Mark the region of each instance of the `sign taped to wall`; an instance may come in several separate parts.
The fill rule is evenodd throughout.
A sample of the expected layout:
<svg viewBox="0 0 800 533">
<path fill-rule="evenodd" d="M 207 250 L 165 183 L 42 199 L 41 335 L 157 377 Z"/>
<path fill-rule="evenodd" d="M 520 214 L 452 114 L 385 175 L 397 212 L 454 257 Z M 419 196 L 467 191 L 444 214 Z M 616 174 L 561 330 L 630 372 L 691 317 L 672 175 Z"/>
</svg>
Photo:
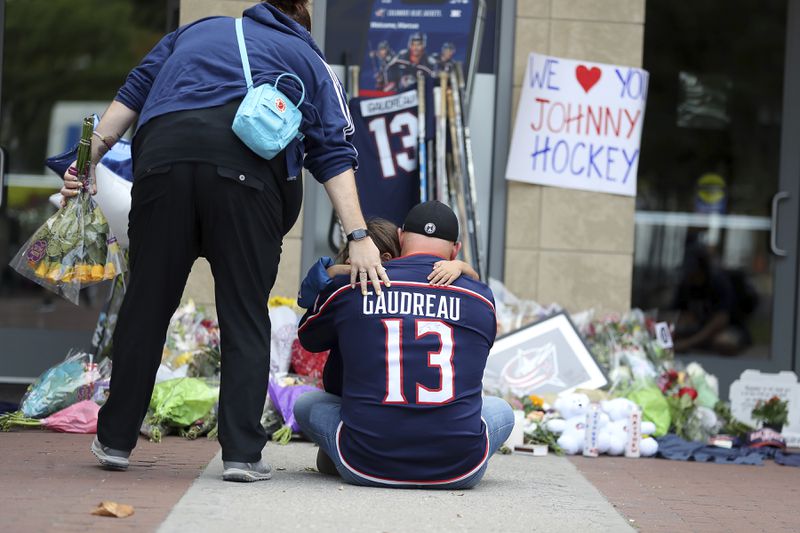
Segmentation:
<svg viewBox="0 0 800 533">
<path fill-rule="evenodd" d="M 531 53 L 527 63 L 506 172 L 506 179 L 557 187 L 635 196 L 642 127 L 647 93 L 649 74 L 642 69 L 567 59 Z"/>
</svg>

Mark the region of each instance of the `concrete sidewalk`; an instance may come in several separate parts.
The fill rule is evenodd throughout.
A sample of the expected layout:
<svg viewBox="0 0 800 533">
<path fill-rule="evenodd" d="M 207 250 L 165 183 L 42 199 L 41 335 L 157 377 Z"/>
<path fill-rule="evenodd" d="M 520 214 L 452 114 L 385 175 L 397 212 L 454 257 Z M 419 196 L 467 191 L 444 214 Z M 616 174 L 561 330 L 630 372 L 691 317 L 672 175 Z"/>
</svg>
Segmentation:
<svg viewBox="0 0 800 533">
<path fill-rule="evenodd" d="M 609 531 L 617 532 L 632 531 L 627 521 L 577 470 L 568 460 L 551 456 L 544 458 L 496 455 L 492 458 L 486 476 L 476 489 L 464 491 L 430 491 L 363 488 L 343 484 L 339 478 L 321 475 L 313 469 L 317 448 L 307 443 L 292 443 L 286 447 L 269 443 L 263 456 L 273 465 L 273 480 L 251 484 L 236 484 L 221 482 L 222 465 L 219 453 L 179 502 L 159 529 L 162 533 L 192 531 L 276 531 L 425 532 L 460 531 L 501 532 L 534 531 L 560 532 Z"/>
</svg>

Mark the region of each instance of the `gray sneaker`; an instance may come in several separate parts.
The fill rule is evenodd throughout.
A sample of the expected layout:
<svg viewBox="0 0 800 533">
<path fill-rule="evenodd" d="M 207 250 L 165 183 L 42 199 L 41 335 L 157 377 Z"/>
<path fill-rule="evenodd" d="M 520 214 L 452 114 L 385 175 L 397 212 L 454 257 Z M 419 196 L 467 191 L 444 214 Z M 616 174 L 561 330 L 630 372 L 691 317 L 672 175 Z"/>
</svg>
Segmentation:
<svg viewBox="0 0 800 533">
<path fill-rule="evenodd" d="M 130 452 L 113 449 L 103 445 L 96 436 L 91 446 L 91 451 L 95 456 L 104 468 L 112 470 L 126 470 L 129 465 L 129 460 Z"/>
<path fill-rule="evenodd" d="M 262 481 L 271 479 L 271 466 L 263 461 L 255 463 L 248 463 L 225 461 L 223 463 L 224 468 L 223 477 L 223 481 L 248 482 Z"/>
</svg>

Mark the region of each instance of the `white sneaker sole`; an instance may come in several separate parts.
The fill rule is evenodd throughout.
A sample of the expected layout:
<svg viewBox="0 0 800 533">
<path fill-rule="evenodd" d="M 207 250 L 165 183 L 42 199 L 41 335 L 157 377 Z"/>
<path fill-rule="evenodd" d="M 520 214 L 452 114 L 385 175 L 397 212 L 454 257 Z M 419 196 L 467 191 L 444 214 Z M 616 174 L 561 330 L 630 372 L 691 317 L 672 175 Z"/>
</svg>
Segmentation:
<svg viewBox="0 0 800 533">
<path fill-rule="evenodd" d="M 129 460 L 125 458 L 110 456 L 104 453 L 102 450 L 97 448 L 94 440 L 91 447 L 91 452 L 98 460 L 103 467 L 110 470 L 124 471 L 128 469 L 129 465 Z"/>
<path fill-rule="evenodd" d="M 248 482 L 265 481 L 271 479 L 272 473 L 270 472 L 264 474 L 253 471 L 234 468 L 229 468 L 224 471 L 222 477 L 224 481 L 243 482 Z"/>
</svg>

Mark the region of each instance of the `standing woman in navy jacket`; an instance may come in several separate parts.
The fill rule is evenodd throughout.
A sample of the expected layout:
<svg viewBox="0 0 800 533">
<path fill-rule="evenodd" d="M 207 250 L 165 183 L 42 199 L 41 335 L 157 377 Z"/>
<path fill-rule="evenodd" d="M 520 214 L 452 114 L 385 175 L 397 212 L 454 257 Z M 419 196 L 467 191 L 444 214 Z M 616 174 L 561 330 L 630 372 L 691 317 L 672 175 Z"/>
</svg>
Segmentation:
<svg viewBox="0 0 800 533">
<path fill-rule="evenodd" d="M 130 74 L 98 125 L 92 141 L 92 166 L 138 118 L 133 145 L 134 182 L 129 220 L 130 281 L 114 333 L 114 359 L 110 395 L 99 416 L 98 433 L 91 449 L 105 467 L 125 469 L 148 407 L 170 317 L 178 305 L 191 268 L 198 255 L 209 259 L 215 281 L 215 295 L 221 330 L 222 367 L 219 415 L 219 436 L 227 481 L 254 481 L 270 478 L 270 466 L 260 460 L 267 437 L 260 423 L 268 382 L 270 335 L 267 301 L 277 273 L 283 237 L 297 220 L 302 196 L 301 167 L 305 166 L 325 188 L 348 234 L 353 286 L 358 278 L 364 293 L 369 279 L 379 293 L 381 279 L 388 283 L 376 246 L 358 230 L 366 228 L 358 201 L 354 177 L 358 154 L 349 141 L 353 128 L 342 87 L 311 38 L 307 0 L 267 0 L 243 12 L 244 35 L 255 86 L 273 82 L 285 71 L 302 78 L 306 94 L 301 110 L 303 141 L 295 140 L 273 160 L 262 159 L 246 147 L 230 129 L 246 86 L 232 17 L 211 17 L 182 27 L 164 37 Z M 284 76 L 279 87 L 295 104 L 300 100 L 301 86 Z M 69 172 L 65 175 L 64 196 L 75 195 L 80 185 Z"/>
</svg>

